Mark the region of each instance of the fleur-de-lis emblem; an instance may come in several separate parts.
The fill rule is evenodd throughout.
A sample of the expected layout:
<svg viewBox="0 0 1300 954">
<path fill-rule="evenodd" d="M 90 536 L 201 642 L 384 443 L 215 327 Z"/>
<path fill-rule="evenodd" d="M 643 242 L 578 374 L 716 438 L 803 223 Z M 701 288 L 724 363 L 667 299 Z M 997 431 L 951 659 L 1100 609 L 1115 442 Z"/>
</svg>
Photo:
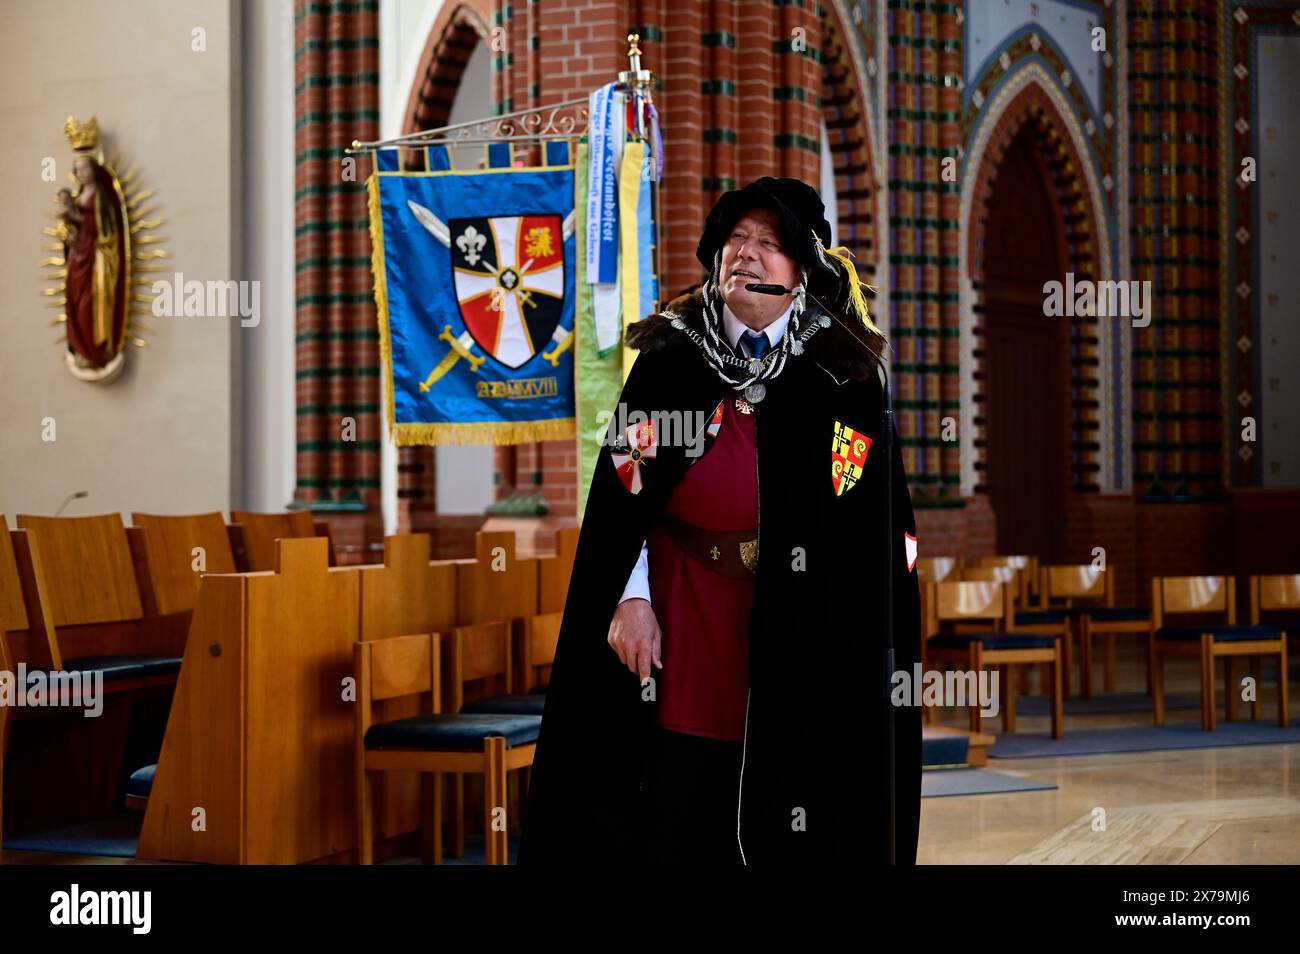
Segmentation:
<svg viewBox="0 0 1300 954">
<path fill-rule="evenodd" d="M 485 246 L 488 238 L 471 225 L 456 240 L 457 247 L 464 253 L 466 261 L 472 266 L 476 265 L 481 257 L 480 253 Z"/>
</svg>

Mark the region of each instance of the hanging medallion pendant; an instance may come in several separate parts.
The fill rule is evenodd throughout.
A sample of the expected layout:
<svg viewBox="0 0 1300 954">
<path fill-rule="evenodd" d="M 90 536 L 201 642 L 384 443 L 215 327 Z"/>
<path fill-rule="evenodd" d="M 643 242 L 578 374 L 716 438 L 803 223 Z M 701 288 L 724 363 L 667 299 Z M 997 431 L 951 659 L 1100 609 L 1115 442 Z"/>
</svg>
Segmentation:
<svg viewBox="0 0 1300 954">
<path fill-rule="evenodd" d="M 745 388 L 744 393 L 746 400 L 752 404 L 756 404 L 762 401 L 766 393 L 766 385 L 760 382 L 757 382 Z"/>
</svg>

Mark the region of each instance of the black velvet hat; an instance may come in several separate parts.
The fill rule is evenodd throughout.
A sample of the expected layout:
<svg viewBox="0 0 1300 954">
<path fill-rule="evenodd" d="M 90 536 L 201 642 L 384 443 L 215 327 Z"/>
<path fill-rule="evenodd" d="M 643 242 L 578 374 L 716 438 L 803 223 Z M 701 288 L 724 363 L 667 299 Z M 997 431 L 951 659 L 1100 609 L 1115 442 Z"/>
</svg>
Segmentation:
<svg viewBox="0 0 1300 954">
<path fill-rule="evenodd" d="M 696 257 L 706 269 L 711 270 L 718 250 L 725 244 L 732 228 L 745 213 L 758 208 L 774 210 L 778 215 L 783 246 L 787 254 L 811 270 L 833 268 L 818 251 L 813 236 L 817 236 L 823 249 L 831 243 L 831 228 L 825 216 L 823 200 L 814 188 L 798 179 L 763 177 L 738 189 L 727 192 L 716 203 L 706 219 L 703 235 L 697 247 Z"/>
<path fill-rule="evenodd" d="M 763 177 L 721 197 L 707 216 L 703 233 L 695 255 L 706 270 L 712 271 L 717 254 L 727 240 L 734 225 L 746 212 L 761 208 L 777 212 L 784 252 L 809 271 L 809 291 L 825 304 L 857 318 L 869 332 L 881 334 L 870 319 L 863 289 L 847 249 L 839 248 L 830 249 L 831 229 L 825 215 L 825 206 L 817 190 L 800 179 Z"/>
</svg>

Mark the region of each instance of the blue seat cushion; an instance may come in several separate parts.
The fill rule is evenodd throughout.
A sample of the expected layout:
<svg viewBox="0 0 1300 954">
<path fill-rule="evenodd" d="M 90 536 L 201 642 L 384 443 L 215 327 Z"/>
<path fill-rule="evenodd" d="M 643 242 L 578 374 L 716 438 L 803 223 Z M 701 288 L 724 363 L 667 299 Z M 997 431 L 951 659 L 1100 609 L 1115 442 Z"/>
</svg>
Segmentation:
<svg viewBox="0 0 1300 954">
<path fill-rule="evenodd" d="M 939 648 L 963 649 L 975 642 L 980 642 L 987 649 L 1009 649 L 1052 648 L 1057 642 L 1056 638 L 1050 635 L 1018 632 L 989 632 L 985 633 L 949 634 L 934 636 L 929 640 L 927 645 Z"/>
<path fill-rule="evenodd" d="M 1273 626 L 1225 625 L 1189 625 L 1185 626 L 1164 626 L 1157 630 L 1155 638 L 1159 641 L 1199 641 L 1203 633 L 1211 633 L 1215 642 L 1249 641 L 1256 640 L 1276 640 L 1281 638 L 1281 630 Z"/>
<path fill-rule="evenodd" d="M 364 744 L 367 749 L 397 748 L 436 751 L 480 751 L 487 737 L 503 736 L 509 748 L 537 741 L 541 723 L 541 716 L 498 714 L 427 714 L 371 726 L 365 735 Z"/>
<path fill-rule="evenodd" d="M 1089 616 L 1094 622 L 1119 621 L 1149 621 L 1150 615 L 1149 611 L 1139 608 L 1082 606 L 1071 608 L 1069 612 L 1072 618 L 1079 618 L 1085 615 Z"/>
<path fill-rule="evenodd" d="M 126 655 L 99 655 L 64 660 L 64 671 L 103 671 L 103 678 L 107 681 L 165 674 L 174 674 L 180 672 L 181 658 Z"/>
<path fill-rule="evenodd" d="M 1033 593 L 1028 596 L 1028 604 L 1036 607 L 1041 605 L 1041 597 L 1038 593 Z M 1057 606 L 1065 604 L 1066 598 L 1054 596 L 1050 598 L 1049 605 Z"/>
<path fill-rule="evenodd" d="M 1043 610 L 1015 611 L 1015 622 L 1017 626 L 1024 625 L 1058 625 L 1066 620 L 1066 609 L 1057 610 Z"/>
<path fill-rule="evenodd" d="M 461 708 L 461 713 L 474 713 L 528 715 L 542 716 L 546 700 L 545 694 L 530 694 L 525 695 L 515 694 L 498 696 L 493 698 L 466 703 Z"/>
<path fill-rule="evenodd" d="M 147 798 L 150 794 L 156 771 L 156 764 L 151 764 L 137 770 L 131 774 L 128 781 L 126 791 L 128 795 Z"/>
</svg>

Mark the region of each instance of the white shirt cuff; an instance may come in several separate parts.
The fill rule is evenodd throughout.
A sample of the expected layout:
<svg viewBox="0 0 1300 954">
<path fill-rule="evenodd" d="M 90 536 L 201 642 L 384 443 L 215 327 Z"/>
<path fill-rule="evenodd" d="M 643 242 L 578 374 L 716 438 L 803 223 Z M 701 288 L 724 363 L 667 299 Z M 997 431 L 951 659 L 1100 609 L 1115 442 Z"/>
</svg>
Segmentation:
<svg viewBox="0 0 1300 954">
<path fill-rule="evenodd" d="M 630 575 L 628 581 L 621 597 L 620 603 L 629 599 L 638 598 L 650 601 L 650 594 L 648 560 L 648 547 L 644 542 L 638 559 Z"/>
</svg>

